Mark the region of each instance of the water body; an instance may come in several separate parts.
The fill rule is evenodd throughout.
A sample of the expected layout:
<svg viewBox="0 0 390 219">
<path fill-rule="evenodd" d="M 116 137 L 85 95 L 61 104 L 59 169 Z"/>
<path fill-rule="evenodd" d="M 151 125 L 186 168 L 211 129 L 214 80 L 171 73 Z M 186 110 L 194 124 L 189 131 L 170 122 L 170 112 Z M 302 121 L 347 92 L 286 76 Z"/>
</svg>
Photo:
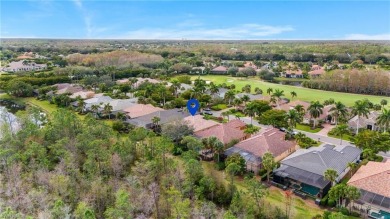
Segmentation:
<svg viewBox="0 0 390 219">
<path fill-rule="evenodd" d="M 0 127 L 2 127 L 7 124 L 11 129 L 12 132 L 17 132 L 20 128 L 19 124 L 18 119 L 15 115 L 16 112 L 20 110 L 25 110 L 25 106 L 23 105 L 16 104 L 15 102 L 8 100 L 0 100 Z M 1 137 L 1 131 L 0 133 L 0 139 Z"/>
</svg>

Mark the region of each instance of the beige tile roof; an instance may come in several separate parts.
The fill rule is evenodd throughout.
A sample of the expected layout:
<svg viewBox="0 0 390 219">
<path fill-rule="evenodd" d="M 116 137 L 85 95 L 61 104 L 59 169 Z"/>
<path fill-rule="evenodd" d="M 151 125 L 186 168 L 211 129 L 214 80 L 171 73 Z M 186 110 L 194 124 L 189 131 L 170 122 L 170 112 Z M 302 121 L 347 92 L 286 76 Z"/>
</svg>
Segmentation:
<svg viewBox="0 0 390 219">
<path fill-rule="evenodd" d="M 310 105 L 310 103 L 308 102 L 303 101 L 299 100 L 295 100 L 293 101 L 292 101 L 288 103 L 281 105 L 280 104 L 280 109 L 285 110 L 283 111 L 288 111 L 298 105 L 302 105 L 306 111 L 307 109 Z"/>
<path fill-rule="evenodd" d="M 390 162 L 382 163 L 370 161 L 366 165 L 361 167 L 353 176 L 348 182 L 348 184 L 367 191 L 378 194 L 383 196 L 390 197 Z"/>
<path fill-rule="evenodd" d="M 202 138 L 205 138 L 213 136 L 217 137 L 222 143 L 226 144 L 230 143 L 233 139 L 243 140 L 247 135 L 244 133 L 245 123 L 239 120 L 232 120 L 227 123 L 221 124 L 219 124 L 208 129 L 203 130 L 201 131 L 195 132 L 195 136 Z"/>
<path fill-rule="evenodd" d="M 78 96 L 82 99 L 86 99 L 93 98 L 95 96 L 95 92 L 91 91 L 81 91 L 74 93 L 69 97 L 72 98 L 77 98 Z"/>
<path fill-rule="evenodd" d="M 276 157 L 282 154 L 290 149 L 295 147 L 296 143 L 293 141 L 289 141 L 285 140 L 285 133 L 275 128 L 270 128 L 272 129 L 267 130 L 241 142 L 234 146 L 245 150 L 261 158 L 265 153 L 269 151 L 271 153 Z"/>
<path fill-rule="evenodd" d="M 160 111 L 163 111 L 163 109 L 158 107 L 154 107 L 153 105 L 149 104 L 146 105 L 142 104 L 137 104 L 133 106 L 131 106 L 129 107 L 123 110 L 123 111 L 127 113 L 127 114 L 130 118 L 134 118 L 146 115 L 152 113 Z"/>
<path fill-rule="evenodd" d="M 184 118 L 184 120 L 188 125 L 193 126 L 195 132 L 207 129 L 214 126 L 219 125 L 219 123 L 212 120 L 207 120 L 202 118 L 204 117 L 200 115 L 197 115 L 193 116 L 189 116 Z"/>
</svg>

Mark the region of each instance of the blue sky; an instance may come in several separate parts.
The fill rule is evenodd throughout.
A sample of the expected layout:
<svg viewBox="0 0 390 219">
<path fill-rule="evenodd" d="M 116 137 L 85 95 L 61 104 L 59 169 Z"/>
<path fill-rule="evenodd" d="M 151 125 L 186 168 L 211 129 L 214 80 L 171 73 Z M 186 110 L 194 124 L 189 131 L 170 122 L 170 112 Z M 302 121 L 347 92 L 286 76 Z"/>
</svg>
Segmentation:
<svg viewBox="0 0 390 219">
<path fill-rule="evenodd" d="M 390 1 L 239 1 L 125 1 L 114 1 L 70 0 L 66 1 L 50 0 L 0 0 L 0 8 L 1 38 L 66 38 L 97 39 L 238 39 L 246 40 L 265 39 L 340 39 L 390 40 Z"/>
</svg>

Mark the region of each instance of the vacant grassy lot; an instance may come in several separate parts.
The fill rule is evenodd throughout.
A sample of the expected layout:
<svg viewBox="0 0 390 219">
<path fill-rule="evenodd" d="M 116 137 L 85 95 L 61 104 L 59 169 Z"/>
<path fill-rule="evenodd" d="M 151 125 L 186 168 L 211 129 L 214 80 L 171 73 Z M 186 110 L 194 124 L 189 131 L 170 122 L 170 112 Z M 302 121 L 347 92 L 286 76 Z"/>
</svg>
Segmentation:
<svg viewBox="0 0 390 219">
<path fill-rule="evenodd" d="M 200 76 L 200 78 L 206 80 L 211 81 L 217 84 L 225 83 L 229 85 L 232 84 L 236 84 L 236 90 L 241 91 L 241 88 L 247 84 L 251 85 L 253 92 L 255 87 L 258 87 L 263 90 L 264 95 L 267 95 L 266 92 L 268 88 L 278 89 L 283 90 L 286 97 L 291 99 L 290 91 L 294 91 L 297 93 L 297 97 L 294 99 L 299 99 L 305 101 L 313 101 L 318 100 L 321 102 L 330 98 L 332 98 L 337 101 L 341 101 L 348 106 L 352 106 L 356 100 L 358 100 L 366 98 L 375 103 L 379 104 L 382 99 L 386 99 L 390 104 L 390 97 L 367 95 L 325 91 L 312 89 L 300 87 L 270 83 L 262 81 L 257 77 L 245 78 L 239 78 L 227 76 L 207 75 L 205 76 Z M 195 79 L 199 76 L 192 76 L 191 80 Z"/>
</svg>

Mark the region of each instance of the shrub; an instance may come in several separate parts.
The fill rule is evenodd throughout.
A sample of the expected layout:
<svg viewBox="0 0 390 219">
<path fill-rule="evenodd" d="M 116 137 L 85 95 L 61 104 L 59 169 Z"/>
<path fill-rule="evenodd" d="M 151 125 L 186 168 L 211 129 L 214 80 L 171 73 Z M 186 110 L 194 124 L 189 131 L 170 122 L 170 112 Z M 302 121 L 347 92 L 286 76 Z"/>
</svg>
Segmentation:
<svg viewBox="0 0 390 219">
<path fill-rule="evenodd" d="M 347 208 L 343 207 L 342 206 L 339 210 L 339 212 L 340 212 L 344 215 L 349 215 L 349 210 Z"/>
<path fill-rule="evenodd" d="M 217 162 L 215 165 L 216 169 L 219 170 L 224 170 L 226 166 L 225 167 L 225 162 Z"/>
<path fill-rule="evenodd" d="M 212 105 L 211 109 L 217 111 L 219 111 L 227 108 L 226 104 L 218 104 L 213 106 Z"/>
</svg>

